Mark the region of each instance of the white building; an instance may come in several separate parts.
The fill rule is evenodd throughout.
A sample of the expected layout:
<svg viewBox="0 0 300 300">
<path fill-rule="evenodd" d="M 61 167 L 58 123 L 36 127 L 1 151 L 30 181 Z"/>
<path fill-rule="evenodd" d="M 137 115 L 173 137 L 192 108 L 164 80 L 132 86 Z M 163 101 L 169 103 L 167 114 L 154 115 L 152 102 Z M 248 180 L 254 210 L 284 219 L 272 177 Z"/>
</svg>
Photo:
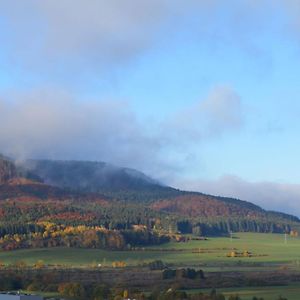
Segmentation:
<svg viewBox="0 0 300 300">
<path fill-rule="evenodd" d="M 17 293 L 0 293 L 0 300 L 43 300 L 43 297 L 40 296 Z"/>
</svg>

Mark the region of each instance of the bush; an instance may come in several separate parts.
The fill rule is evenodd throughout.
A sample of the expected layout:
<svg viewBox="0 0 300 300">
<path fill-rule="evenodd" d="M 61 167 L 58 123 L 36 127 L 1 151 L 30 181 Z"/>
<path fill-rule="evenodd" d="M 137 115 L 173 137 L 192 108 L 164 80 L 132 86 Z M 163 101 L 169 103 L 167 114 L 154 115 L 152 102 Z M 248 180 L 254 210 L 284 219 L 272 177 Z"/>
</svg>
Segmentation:
<svg viewBox="0 0 300 300">
<path fill-rule="evenodd" d="M 174 278 L 176 274 L 176 270 L 168 269 L 164 270 L 162 273 L 163 279 L 170 279 Z"/>
<path fill-rule="evenodd" d="M 93 292 L 93 299 L 96 300 L 102 300 L 107 299 L 110 294 L 110 291 L 108 287 L 104 285 L 98 285 L 94 287 Z"/>
<path fill-rule="evenodd" d="M 166 266 L 165 265 L 161 260 L 157 260 L 150 262 L 148 265 L 148 266 L 150 269 L 151 270 L 161 270 L 165 269 Z"/>
<path fill-rule="evenodd" d="M 77 299 L 85 299 L 86 294 L 85 291 L 84 287 L 79 283 L 63 283 L 58 286 L 58 291 L 62 296 Z"/>
<path fill-rule="evenodd" d="M 43 289 L 43 287 L 41 283 L 39 282 L 35 281 L 31 283 L 25 288 L 29 291 L 42 291 Z"/>
<path fill-rule="evenodd" d="M 23 286 L 21 278 L 20 278 L 2 277 L 0 281 L 0 289 L 1 291 L 14 290 L 18 290 L 23 288 Z"/>
<path fill-rule="evenodd" d="M 195 271 L 197 270 L 188 268 L 186 268 L 188 269 L 178 269 L 174 270 L 170 269 L 166 269 L 162 272 L 163 278 L 164 279 L 171 279 L 175 277 L 178 279 L 184 278 L 193 279 L 199 278 L 200 279 L 204 279 L 204 274 L 202 270 Z"/>
</svg>

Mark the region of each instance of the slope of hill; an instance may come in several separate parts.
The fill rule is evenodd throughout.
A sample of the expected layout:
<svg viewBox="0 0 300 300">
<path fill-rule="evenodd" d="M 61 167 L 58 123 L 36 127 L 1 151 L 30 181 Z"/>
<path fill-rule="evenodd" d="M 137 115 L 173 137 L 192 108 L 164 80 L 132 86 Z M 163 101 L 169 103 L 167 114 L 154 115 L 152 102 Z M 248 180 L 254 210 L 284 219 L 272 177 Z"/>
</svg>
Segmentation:
<svg viewBox="0 0 300 300">
<path fill-rule="evenodd" d="M 237 200 L 235 204 L 233 201 L 229 202 L 223 201 L 215 197 L 207 195 L 195 194 L 189 194 L 187 195 L 179 196 L 173 199 L 158 201 L 152 204 L 151 207 L 156 210 L 161 211 L 177 214 L 188 217 L 194 217 L 200 216 L 204 218 L 222 217 L 226 218 L 231 217 L 240 217 L 241 215 L 246 218 L 259 217 L 263 216 L 266 212 L 264 210 L 257 206 L 250 207 L 246 205 L 243 205 Z"/>
<path fill-rule="evenodd" d="M 3 158 L 0 162 L 0 168 L 3 180 L 0 184 L 0 195 L 2 214 L 5 218 L 0 218 L 0 227 L 15 226 L 14 223 L 30 222 L 35 223 L 41 220 L 48 220 L 66 225 L 71 224 L 90 226 L 99 226 L 111 230 L 129 230 L 136 225 L 144 226 L 150 230 L 156 229 L 165 232 L 174 232 L 178 230 L 184 233 L 209 234 L 225 234 L 232 230 L 237 231 L 282 232 L 288 231 L 292 228 L 300 227 L 299 218 L 281 213 L 269 212 L 249 202 L 231 198 L 219 197 L 193 192 L 180 191 L 160 184 L 156 181 L 137 171 L 130 169 L 115 167 L 104 163 L 67 161 L 50 161 L 46 160 L 38 161 L 31 160 L 19 163 L 16 168 L 12 161 Z M 19 205 L 23 210 L 26 206 L 26 212 L 16 213 L 14 205 Z M 51 209 L 46 208 L 50 205 Z"/>
<path fill-rule="evenodd" d="M 63 199 L 67 197 L 71 198 L 71 194 L 68 192 L 59 188 L 51 186 L 37 182 L 31 181 L 27 179 L 21 178 L 17 178 L 10 180 L 5 183 L 0 185 L 0 200 L 14 199 L 18 199 L 19 197 L 36 198 L 41 199 L 39 200 L 46 199 L 52 199 L 54 198 L 59 199 Z"/>
<path fill-rule="evenodd" d="M 299 224 L 300 229 L 300 221 L 298 217 L 285 213 L 265 210 L 258 206 L 250 202 L 228 197 L 213 196 L 197 192 L 176 191 L 177 192 L 168 197 L 156 199 L 150 202 L 149 205 L 152 209 L 169 214 L 176 215 L 185 218 L 189 218 L 205 220 L 211 222 L 216 221 L 221 219 L 225 220 L 236 219 L 248 221 L 249 220 L 261 220 L 264 222 L 269 222 L 290 223 Z"/>
<path fill-rule="evenodd" d="M 17 173 L 16 168 L 13 162 L 4 157 L 5 156 L 0 155 L 0 184 L 2 184 L 11 179 L 17 176 Z"/>
<path fill-rule="evenodd" d="M 127 190 L 133 189 L 138 190 L 155 186 L 161 186 L 158 182 L 154 180 L 142 173 L 133 169 L 117 167 L 103 162 L 77 161 L 63 161 L 41 160 L 25 160 L 27 161 L 18 162 L 18 171 L 25 177 L 32 176 L 33 174 L 45 182 L 45 183 L 63 188 L 88 192 L 97 192 L 102 189 Z"/>
</svg>

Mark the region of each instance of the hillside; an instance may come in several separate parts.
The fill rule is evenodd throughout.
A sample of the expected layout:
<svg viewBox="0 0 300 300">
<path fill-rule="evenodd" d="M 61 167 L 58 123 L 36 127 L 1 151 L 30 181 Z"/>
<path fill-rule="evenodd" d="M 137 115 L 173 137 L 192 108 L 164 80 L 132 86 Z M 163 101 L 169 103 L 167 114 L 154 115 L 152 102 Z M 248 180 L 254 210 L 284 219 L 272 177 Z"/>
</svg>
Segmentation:
<svg viewBox="0 0 300 300">
<path fill-rule="evenodd" d="M 13 162 L 4 157 L 5 156 L 0 155 L 0 184 L 2 184 L 11 179 L 17 176 L 17 173 L 16 168 Z"/>
<path fill-rule="evenodd" d="M 260 207 L 248 202 L 236 199 L 219 197 L 197 193 L 189 193 L 170 199 L 158 200 L 149 205 L 153 210 L 173 216 L 178 218 L 177 228 L 184 233 L 189 233 L 209 235 L 221 235 L 230 231 L 241 232 L 275 232 L 279 233 L 288 232 L 293 229 L 298 231 L 300 227 L 300 222 L 297 217 L 282 213 L 266 211 Z"/>
<path fill-rule="evenodd" d="M 220 200 L 215 197 L 207 195 L 195 194 L 189 194 L 187 195 L 179 196 L 173 199 L 158 201 L 152 204 L 151 207 L 156 210 L 171 213 L 177 214 L 188 217 L 192 217 L 194 218 L 200 216 L 204 218 L 219 217 L 229 218 L 230 217 L 238 217 L 242 215 L 246 218 L 260 217 L 264 215 L 265 211 L 257 206 L 248 207 L 247 205 L 243 205 L 237 201 L 236 203 L 228 202 Z"/>
<path fill-rule="evenodd" d="M 102 189 L 127 190 L 133 189 L 138 190 L 155 186 L 161 186 L 158 182 L 152 179 L 141 172 L 128 168 L 123 168 L 102 162 L 78 161 L 63 161 L 41 160 L 25 160 L 27 161 L 18 162 L 18 171 L 25 177 L 36 176 L 41 179 L 44 183 L 64 188 L 89 192 L 97 192 Z"/>
<path fill-rule="evenodd" d="M 0 184 L 0 247 L 12 249 L 27 247 L 32 247 L 28 240 L 30 236 L 36 236 L 36 245 L 49 247 L 55 245 L 86 247 L 96 247 L 121 248 L 128 244 L 137 245 L 143 245 L 159 243 L 168 239 L 169 235 L 177 232 L 201 235 L 225 235 L 232 231 L 269 232 L 283 233 L 300 228 L 300 222 L 298 218 L 286 214 L 266 211 L 252 203 L 236 199 L 220 197 L 198 193 L 177 190 L 160 184 L 156 181 L 137 171 L 113 166 L 104 163 L 63 161 L 28 161 L 15 165 L 13 161 L 2 158 L 0 165 L 2 180 Z M 15 234 L 20 234 L 19 242 L 15 243 Z M 106 241 L 99 242 L 100 235 L 104 236 Z M 95 241 L 85 244 L 85 239 Z"/>
</svg>

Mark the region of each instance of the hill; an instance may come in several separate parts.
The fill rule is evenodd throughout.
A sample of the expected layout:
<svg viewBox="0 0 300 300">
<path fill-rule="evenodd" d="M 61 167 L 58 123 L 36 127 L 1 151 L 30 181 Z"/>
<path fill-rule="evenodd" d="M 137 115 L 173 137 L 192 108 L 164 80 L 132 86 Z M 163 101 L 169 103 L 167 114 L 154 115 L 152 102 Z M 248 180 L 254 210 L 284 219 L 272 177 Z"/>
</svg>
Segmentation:
<svg viewBox="0 0 300 300">
<path fill-rule="evenodd" d="M 225 235 L 232 231 L 267 232 L 281 233 L 296 230 L 300 227 L 300 222 L 298 218 L 290 215 L 274 212 L 269 212 L 249 202 L 231 198 L 219 197 L 192 192 L 182 191 L 165 186 L 137 171 L 130 169 L 112 166 L 108 164 L 95 162 L 53 161 L 28 161 L 16 164 L 11 160 L 2 157 L 0 164 L 2 180 L 0 184 L 0 248 L 12 249 L 37 246 L 41 247 L 62 246 L 80 247 L 113 248 L 121 249 L 127 245 L 145 245 L 158 243 L 173 238 L 175 234 L 183 233 L 201 235 Z M 29 241 L 34 237 L 34 243 Z"/>
<path fill-rule="evenodd" d="M 133 169 L 119 167 L 103 162 L 77 161 L 64 161 L 42 160 L 26 160 L 17 163 L 19 173 L 23 175 L 23 177 L 30 177 L 35 176 L 41 179 L 44 183 L 64 188 L 89 192 L 97 192 L 103 189 L 113 189 L 117 190 L 128 189 L 135 189 L 139 190 L 145 188 L 149 188 L 155 186 L 161 186 L 158 182 L 152 179 L 141 172 Z"/>
<path fill-rule="evenodd" d="M 155 202 L 151 205 L 153 209 L 166 212 L 173 213 L 188 217 L 192 217 L 194 218 L 200 216 L 204 218 L 213 217 L 222 217 L 226 218 L 231 217 L 237 217 L 242 215 L 246 218 L 259 217 L 264 214 L 264 210 L 257 206 L 253 205 L 252 207 L 248 205 L 242 205 L 245 203 L 239 203 L 238 200 L 234 204 L 232 201 L 228 203 L 225 197 L 223 201 L 215 197 L 207 195 L 195 194 L 189 194 L 187 195 L 179 196 L 175 198 Z"/>
<path fill-rule="evenodd" d="M 13 162 L 4 157 L 5 156 L 0 155 L 0 184 L 2 184 L 11 179 L 17 176 L 17 171 L 15 166 Z"/>
<path fill-rule="evenodd" d="M 241 232 L 272 232 L 281 233 L 299 229 L 300 222 L 298 218 L 294 216 L 277 212 L 267 211 L 258 206 L 248 202 L 230 198 L 218 197 L 197 193 L 189 193 L 169 199 L 159 200 L 149 204 L 153 210 L 173 216 L 177 216 L 178 220 L 177 225 L 178 230 L 184 233 L 189 233 L 209 235 L 221 235 L 230 231 Z"/>
</svg>

